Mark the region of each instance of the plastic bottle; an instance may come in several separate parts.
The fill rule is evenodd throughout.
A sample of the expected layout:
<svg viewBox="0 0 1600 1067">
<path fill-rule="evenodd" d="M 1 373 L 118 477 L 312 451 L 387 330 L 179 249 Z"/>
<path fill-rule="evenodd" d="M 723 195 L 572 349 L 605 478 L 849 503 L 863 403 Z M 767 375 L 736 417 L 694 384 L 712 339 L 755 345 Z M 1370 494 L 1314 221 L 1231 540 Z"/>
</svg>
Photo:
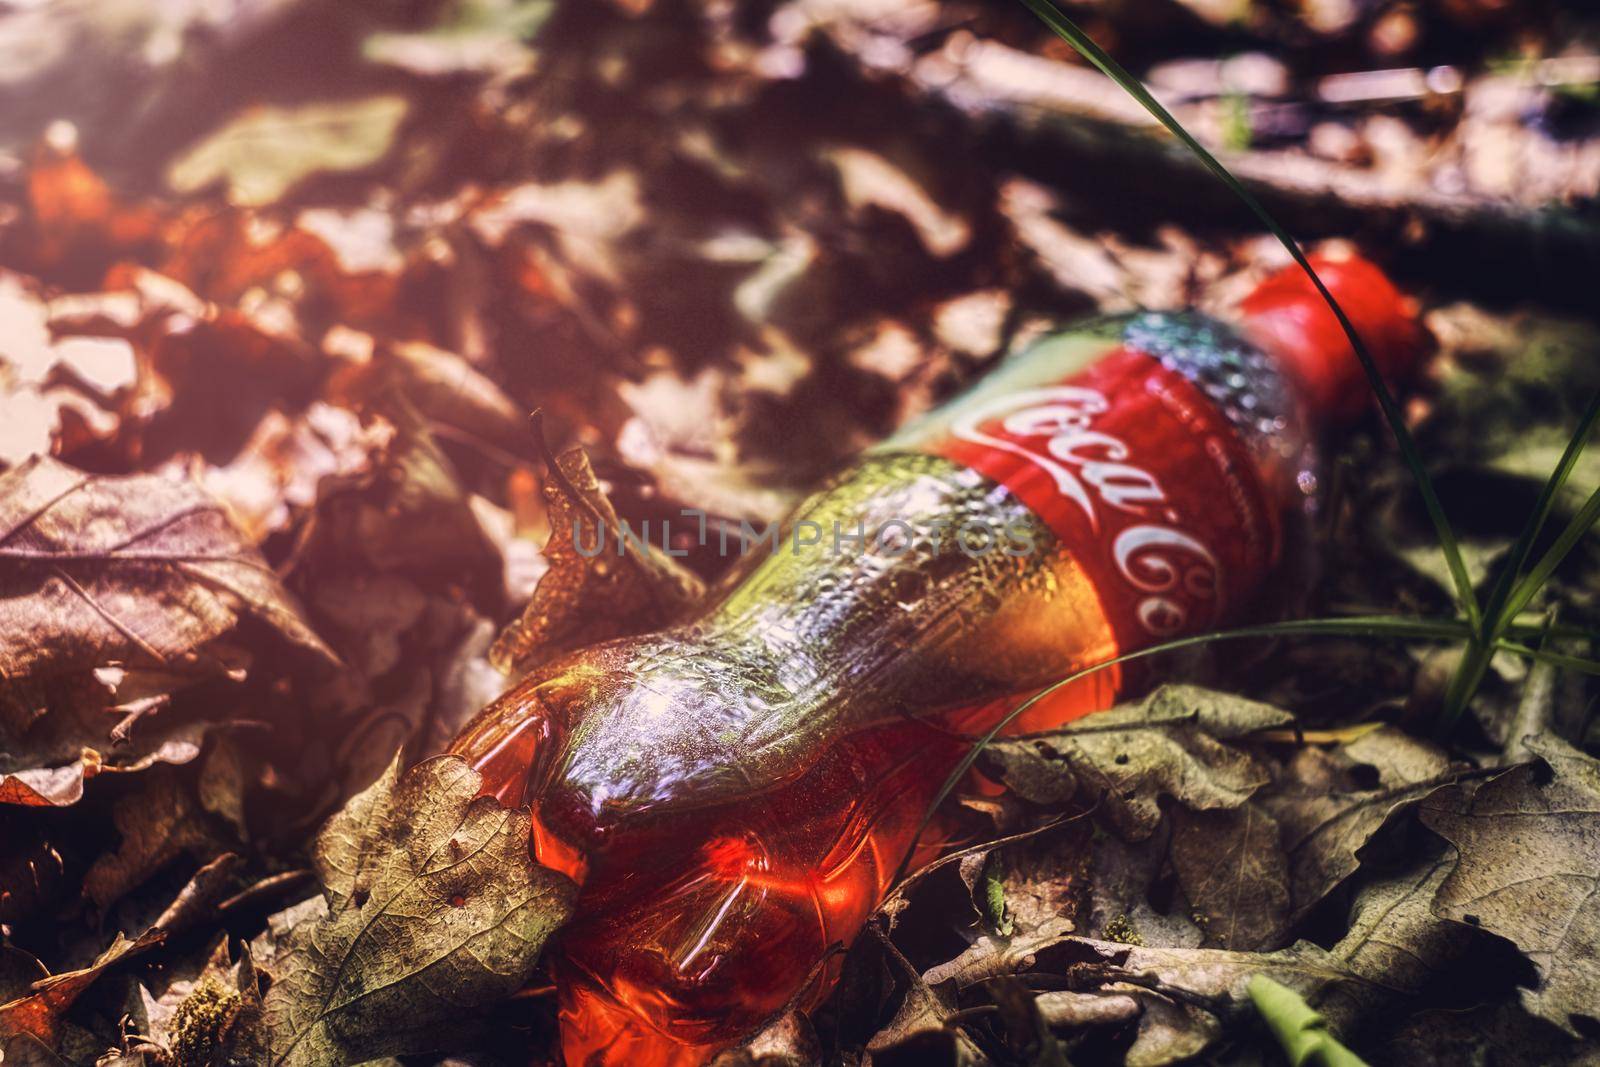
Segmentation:
<svg viewBox="0 0 1600 1067">
<path fill-rule="evenodd" d="M 1312 433 L 1361 411 L 1369 386 L 1335 319 L 1297 267 L 1270 277 L 1242 304 L 1238 329 L 1197 313 L 1137 313 L 1066 327 L 1003 361 L 974 388 L 871 450 L 807 501 L 698 617 L 664 632 L 602 643 L 541 668 L 484 711 L 453 744 L 484 776 L 486 792 L 533 808 L 535 858 L 582 881 L 578 914 L 553 947 L 567 1064 L 693 1065 L 746 1038 L 788 1006 L 810 1007 L 827 992 L 839 957 L 886 892 L 934 796 L 971 742 L 1030 691 L 1118 653 L 1237 621 L 1261 610 L 1291 533 L 1316 496 Z M 1425 347 L 1413 308 L 1368 261 L 1322 258 L 1313 261 L 1388 376 L 1406 375 Z M 1034 708 L 1019 729 L 1042 729 L 1111 703 L 1123 681 L 1115 667 Z"/>
</svg>

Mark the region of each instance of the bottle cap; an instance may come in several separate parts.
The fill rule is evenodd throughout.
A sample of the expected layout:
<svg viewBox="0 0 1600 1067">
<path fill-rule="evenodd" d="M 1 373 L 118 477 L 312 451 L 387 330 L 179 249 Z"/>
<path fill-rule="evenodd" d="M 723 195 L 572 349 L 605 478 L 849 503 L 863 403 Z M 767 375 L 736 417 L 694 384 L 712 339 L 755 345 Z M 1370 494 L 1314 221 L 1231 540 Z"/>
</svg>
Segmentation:
<svg viewBox="0 0 1600 1067">
<path fill-rule="evenodd" d="M 1365 372 L 1337 318 L 1301 266 L 1292 265 L 1266 278 L 1240 305 L 1249 337 L 1275 357 L 1300 386 L 1312 418 L 1321 426 L 1337 425 L 1358 417 L 1375 395 Z M 1318 254 L 1307 259 L 1346 314 L 1390 388 L 1406 383 L 1433 344 L 1419 320 L 1417 302 L 1399 292 L 1379 268 L 1360 256 Z"/>
</svg>

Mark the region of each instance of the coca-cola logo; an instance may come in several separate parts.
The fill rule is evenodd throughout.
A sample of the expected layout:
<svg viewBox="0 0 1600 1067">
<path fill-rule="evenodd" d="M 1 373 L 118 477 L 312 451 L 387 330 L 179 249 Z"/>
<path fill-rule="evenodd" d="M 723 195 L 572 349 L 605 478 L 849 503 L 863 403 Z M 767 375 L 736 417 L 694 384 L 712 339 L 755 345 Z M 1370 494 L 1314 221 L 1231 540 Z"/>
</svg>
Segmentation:
<svg viewBox="0 0 1600 1067">
<path fill-rule="evenodd" d="M 1220 564 L 1206 545 L 1176 525 L 1181 520 L 1155 473 L 1135 463 L 1126 441 L 1094 428 L 1096 419 L 1111 409 L 1105 394 L 1080 386 L 1061 385 L 1012 393 L 966 411 L 951 427 L 952 434 L 962 440 L 1022 457 L 1049 477 L 1059 494 L 1078 508 L 1094 534 L 1104 534 L 1102 507 L 1141 520 L 1117 531 L 1110 552 L 1121 577 L 1142 595 L 1135 610 L 1141 627 L 1154 636 L 1167 637 L 1185 630 L 1190 619 L 1185 602 L 1214 601 L 1221 586 Z"/>
</svg>

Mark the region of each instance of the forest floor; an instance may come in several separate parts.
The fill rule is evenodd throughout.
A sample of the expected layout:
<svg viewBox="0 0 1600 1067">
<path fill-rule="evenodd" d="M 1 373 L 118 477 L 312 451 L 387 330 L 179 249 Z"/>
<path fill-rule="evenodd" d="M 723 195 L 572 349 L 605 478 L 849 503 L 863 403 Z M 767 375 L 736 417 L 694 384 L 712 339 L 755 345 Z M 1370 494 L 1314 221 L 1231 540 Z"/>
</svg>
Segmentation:
<svg viewBox="0 0 1600 1067">
<path fill-rule="evenodd" d="M 668 622 L 693 586 L 646 573 L 598 575 L 543 549 L 559 507 L 528 412 L 539 408 L 550 444 L 587 452 L 599 503 L 635 525 L 695 508 L 730 523 L 777 520 L 818 479 L 1052 325 L 1103 312 L 1193 305 L 1223 315 L 1287 255 L 1225 186 L 1019 4 L 906 0 L 230 0 L 0 3 L 0 1060 L 14 1064 L 409 1063 L 515 1064 L 554 1057 L 556 999 L 537 971 L 537 948 L 571 909 L 571 889 L 528 863 L 517 820 L 493 819 L 448 762 L 386 774 L 437 753 L 505 685 L 508 662 Z M 1318 1010 L 1342 1042 L 1372 1063 L 1552 1064 L 1600 1057 L 1600 731 L 1584 674 L 1498 654 L 1457 728 L 1435 731 L 1460 649 L 1438 643 L 1317 636 L 1163 659 L 1154 693 L 1045 737 L 996 742 L 979 765 L 1007 790 L 955 794 L 945 810 L 967 851 L 905 884 L 848 954 L 834 996 L 725 1055 L 735 1063 L 1281 1063 L 1284 1055 L 1248 985 L 1264 973 Z M 1359 247 L 1419 299 L 1440 350 L 1404 408 L 1480 595 L 1490 590 L 1600 379 L 1600 16 L 1559 6 L 1483 0 L 1102 0 L 1068 9 L 1309 246 Z M 1453 615 L 1452 576 L 1394 441 L 1376 415 L 1328 446 L 1319 571 L 1305 614 Z M 1600 622 L 1600 549 L 1584 537 L 1530 607 L 1573 628 Z M 468 837 L 486 859 L 450 880 L 400 884 L 395 867 Z M 1600 482 L 1600 455 L 1584 453 L 1556 503 L 1546 544 Z M 381 947 L 364 936 L 373 897 L 405 904 Z M 690 543 L 684 566 L 713 582 L 729 561 Z M 538 588 L 541 618 L 496 646 Z M 483 938 L 458 944 L 451 908 Z"/>
</svg>

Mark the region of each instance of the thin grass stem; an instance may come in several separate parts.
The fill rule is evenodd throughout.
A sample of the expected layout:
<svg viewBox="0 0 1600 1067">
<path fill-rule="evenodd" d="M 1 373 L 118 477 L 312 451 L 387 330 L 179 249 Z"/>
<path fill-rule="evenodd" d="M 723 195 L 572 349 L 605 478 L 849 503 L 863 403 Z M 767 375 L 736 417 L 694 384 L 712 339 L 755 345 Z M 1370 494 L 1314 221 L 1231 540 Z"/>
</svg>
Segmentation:
<svg viewBox="0 0 1600 1067">
<path fill-rule="evenodd" d="M 1570 439 L 1557 466 L 1544 484 L 1533 511 L 1514 545 L 1503 569 L 1486 602 L 1484 613 L 1484 640 L 1492 640 L 1503 634 L 1518 612 L 1507 609 L 1514 585 L 1531 557 L 1533 548 L 1563 487 L 1568 479 L 1586 445 L 1600 414 L 1600 389 L 1591 398 L 1576 430 Z"/>
<path fill-rule="evenodd" d="M 1382 413 L 1417 484 L 1451 574 L 1459 606 L 1476 630 L 1481 624 L 1481 611 L 1457 540 L 1397 404 L 1369 351 L 1340 305 L 1311 266 L 1297 241 L 1285 231 L 1252 193 L 1179 123 L 1139 80 L 1130 74 L 1049 0 L 1019 0 L 1088 61 L 1127 92 L 1237 195 L 1256 217 L 1275 236 L 1310 279 L 1339 322 L 1376 393 Z"/>
<path fill-rule="evenodd" d="M 1600 489 L 1596 489 L 1585 502 L 1551 547 L 1528 574 L 1519 582 L 1507 600 L 1504 612 L 1513 617 L 1522 611 L 1548 580 L 1554 571 L 1600 517 Z"/>
</svg>

